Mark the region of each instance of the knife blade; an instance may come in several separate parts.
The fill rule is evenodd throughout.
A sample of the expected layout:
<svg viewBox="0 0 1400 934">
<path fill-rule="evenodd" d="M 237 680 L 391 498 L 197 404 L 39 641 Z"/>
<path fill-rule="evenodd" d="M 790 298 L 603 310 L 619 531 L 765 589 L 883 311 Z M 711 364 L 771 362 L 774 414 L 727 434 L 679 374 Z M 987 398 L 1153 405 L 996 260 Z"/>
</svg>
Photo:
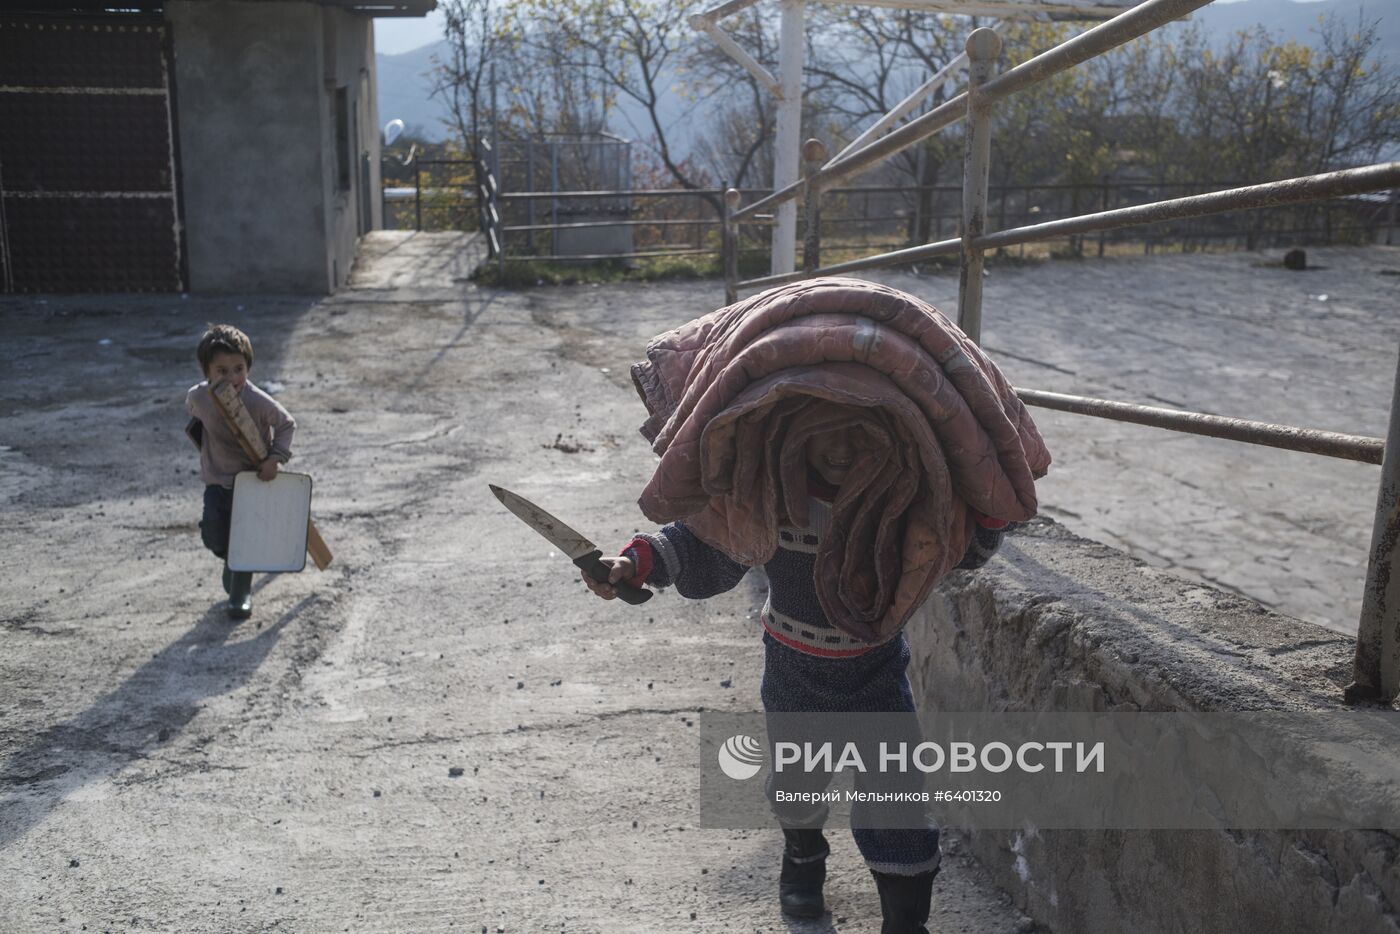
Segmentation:
<svg viewBox="0 0 1400 934">
<path fill-rule="evenodd" d="M 602 553 L 593 542 L 557 518 L 523 497 L 493 484 L 488 484 L 491 491 L 508 510 L 566 555 L 595 582 L 608 583 L 609 567 L 601 561 Z M 652 591 L 619 582 L 612 584 L 619 598 L 632 605 L 644 603 L 653 596 Z"/>
</svg>

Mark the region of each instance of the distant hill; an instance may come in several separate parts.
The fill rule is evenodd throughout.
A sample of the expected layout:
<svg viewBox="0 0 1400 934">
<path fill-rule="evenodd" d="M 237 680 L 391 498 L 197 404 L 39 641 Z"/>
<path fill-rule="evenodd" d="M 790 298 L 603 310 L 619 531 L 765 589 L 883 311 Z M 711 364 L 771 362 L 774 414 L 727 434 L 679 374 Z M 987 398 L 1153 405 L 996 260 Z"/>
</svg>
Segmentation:
<svg viewBox="0 0 1400 934">
<path fill-rule="evenodd" d="M 442 41 L 393 55 L 376 55 L 378 106 L 381 125 L 395 118 L 402 119 L 408 127 L 418 130 L 424 136 L 434 141 L 442 141 L 449 135 L 442 121 L 446 112 L 442 102 L 431 97 L 433 82 L 431 75 L 434 56 L 446 56 L 446 41 Z"/>
<path fill-rule="evenodd" d="M 1395 0 L 1324 0 L 1304 3 L 1291 0 L 1247 0 L 1229 4 L 1214 3 L 1193 14 L 1192 20 L 1200 22 L 1211 36 L 1224 40 L 1237 31 L 1252 29 L 1262 23 L 1281 39 L 1313 44 L 1317 39 L 1315 32 L 1319 17 L 1332 12 L 1349 26 L 1359 19 L 1380 19 L 1380 50 L 1392 65 L 1400 66 L 1400 13 Z M 445 43 L 439 42 L 399 54 L 377 56 L 380 123 L 398 117 L 430 139 L 441 141 L 449 135 L 442 116 L 446 113 L 441 101 L 430 98 L 432 58 L 444 54 Z M 663 121 L 677 130 L 674 144 L 682 153 L 690 149 L 691 135 L 688 128 L 701 122 L 689 119 L 689 104 L 676 95 L 663 110 Z M 640 139 L 650 134 L 640 108 L 622 106 L 611 130 L 621 136 Z"/>
</svg>

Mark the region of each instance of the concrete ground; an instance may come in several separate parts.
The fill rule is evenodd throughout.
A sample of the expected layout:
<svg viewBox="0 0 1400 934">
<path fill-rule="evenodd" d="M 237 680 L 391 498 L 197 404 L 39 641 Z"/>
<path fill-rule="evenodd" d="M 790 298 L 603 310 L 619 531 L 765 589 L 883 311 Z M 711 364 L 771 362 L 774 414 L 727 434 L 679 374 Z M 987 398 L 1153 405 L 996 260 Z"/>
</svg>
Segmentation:
<svg viewBox="0 0 1400 934">
<path fill-rule="evenodd" d="M 711 831 L 696 827 L 694 717 L 705 710 L 755 710 L 761 659 L 753 613 L 762 600 L 758 581 L 703 604 L 664 594 L 638 610 L 589 598 L 568 564 L 496 504 L 485 485 L 495 481 L 541 501 L 608 548 L 643 522 L 633 502 L 652 465 L 626 369 L 651 335 L 715 306 L 716 282 L 494 292 L 469 285 L 458 239 L 373 238 L 350 291 L 323 301 L 284 297 L 78 297 L 0 300 L 0 307 L 0 844 L 0 931 L 876 931 L 875 893 L 846 835 L 835 840 L 827 919 L 807 926 L 786 923 L 775 910 L 777 831 Z M 1400 331 L 1394 312 L 1400 249 L 1315 251 L 1321 270 L 1298 274 L 1261 266 L 1261 255 L 1158 257 L 994 270 L 988 281 L 985 342 L 1017 384 L 1382 435 Z M 1339 629 L 1353 628 L 1378 469 L 1047 413 L 1038 418 L 1057 461 L 1040 489 L 1046 512 L 1081 532 Z M 255 341 L 254 381 L 274 391 L 300 421 L 292 468 L 314 475 L 316 520 L 337 559 L 329 571 L 259 578 L 253 621 L 227 622 L 215 562 L 198 544 L 200 486 L 179 400 L 198 376 L 192 349 L 207 320 L 243 325 Z M 934 931 L 1030 930 L 953 838 L 937 889 Z M 894 275 L 887 280 L 952 308 L 955 278 Z"/>
</svg>

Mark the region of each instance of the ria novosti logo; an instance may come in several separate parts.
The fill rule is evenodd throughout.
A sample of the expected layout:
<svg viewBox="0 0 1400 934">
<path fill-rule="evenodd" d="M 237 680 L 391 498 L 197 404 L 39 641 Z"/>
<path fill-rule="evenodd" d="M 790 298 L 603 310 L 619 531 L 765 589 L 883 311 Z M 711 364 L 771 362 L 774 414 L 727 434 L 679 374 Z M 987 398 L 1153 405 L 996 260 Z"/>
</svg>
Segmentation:
<svg viewBox="0 0 1400 934">
<path fill-rule="evenodd" d="M 744 734 L 737 734 L 726 740 L 719 750 L 717 756 L 721 770 L 731 779 L 742 781 L 753 777 L 761 770 L 764 760 L 764 751 L 760 742 L 751 736 Z"/>
</svg>

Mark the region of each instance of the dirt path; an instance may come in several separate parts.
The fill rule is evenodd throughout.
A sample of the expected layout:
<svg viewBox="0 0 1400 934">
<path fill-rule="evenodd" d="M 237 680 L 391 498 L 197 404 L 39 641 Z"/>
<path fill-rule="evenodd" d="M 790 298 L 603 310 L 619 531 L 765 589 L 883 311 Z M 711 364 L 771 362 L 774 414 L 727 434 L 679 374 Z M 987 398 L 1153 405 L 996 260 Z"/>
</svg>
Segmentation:
<svg viewBox="0 0 1400 934">
<path fill-rule="evenodd" d="M 606 545 L 622 541 L 640 519 L 632 502 L 651 464 L 626 370 L 648 336 L 709 307 L 712 285 L 489 294 L 454 281 L 459 264 L 424 244 L 410 266 L 362 270 L 361 288 L 323 302 L 273 298 L 99 297 L 0 302 L 0 580 L 0 876 L 0 929 L 7 931 L 789 931 L 775 908 L 778 833 L 696 829 L 693 717 L 703 709 L 756 709 L 761 657 L 753 615 L 762 597 L 756 584 L 700 605 L 666 594 L 638 611 L 588 598 L 567 564 L 496 505 L 485 484 L 498 481 L 557 508 Z M 254 380 L 275 391 L 299 419 L 295 468 L 315 475 L 315 516 L 337 558 L 330 572 L 258 578 L 252 622 L 225 621 L 215 562 L 199 545 L 196 456 L 182 436 L 181 396 L 197 376 L 191 348 L 208 320 L 234 320 L 255 338 Z M 938 931 L 1016 931 L 1024 922 L 951 840 L 936 909 Z M 791 930 L 877 931 L 878 903 L 848 836 L 836 840 L 827 920 Z M 381 249 L 377 264 L 414 254 Z"/>
</svg>

